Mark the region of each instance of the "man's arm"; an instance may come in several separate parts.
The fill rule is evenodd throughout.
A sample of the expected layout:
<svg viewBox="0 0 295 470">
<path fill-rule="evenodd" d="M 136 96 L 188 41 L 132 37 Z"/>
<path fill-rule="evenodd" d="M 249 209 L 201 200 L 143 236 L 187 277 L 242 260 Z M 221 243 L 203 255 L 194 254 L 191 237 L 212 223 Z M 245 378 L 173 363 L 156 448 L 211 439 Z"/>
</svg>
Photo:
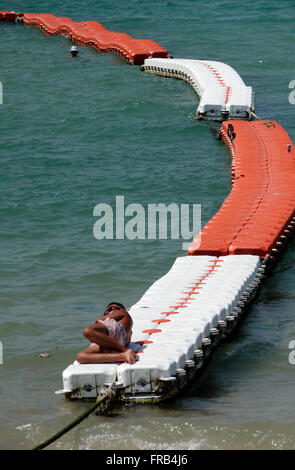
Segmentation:
<svg viewBox="0 0 295 470">
<path fill-rule="evenodd" d="M 93 344 L 84 350 L 78 353 L 76 357 L 77 361 L 81 364 L 94 363 L 100 363 L 121 362 L 125 362 L 133 364 L 139 359 L 136 353 L 130 349 L 126 350 L 125 352 L 117 353 L 106 353 L 100 352 L 101 350 L 100 346 Z"/>
</svg>

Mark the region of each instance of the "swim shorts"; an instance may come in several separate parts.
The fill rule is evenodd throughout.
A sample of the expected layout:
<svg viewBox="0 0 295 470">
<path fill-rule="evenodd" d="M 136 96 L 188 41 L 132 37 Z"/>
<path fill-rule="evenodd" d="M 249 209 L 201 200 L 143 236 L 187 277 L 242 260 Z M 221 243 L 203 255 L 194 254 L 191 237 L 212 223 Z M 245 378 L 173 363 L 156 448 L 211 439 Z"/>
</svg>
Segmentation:
<svg viewBox="0 0 295 470">
<path fill-rule="evenodd" d="M 109 337 L 116 341 L 120 343 L 121 345 L 126 346 L 126 333 L 124 327 L 119 323 L 113 319 L 107 318 L 104 320 L 97 320 L 101 323 L 106 327 L 108 331 Z"/>
</svg>

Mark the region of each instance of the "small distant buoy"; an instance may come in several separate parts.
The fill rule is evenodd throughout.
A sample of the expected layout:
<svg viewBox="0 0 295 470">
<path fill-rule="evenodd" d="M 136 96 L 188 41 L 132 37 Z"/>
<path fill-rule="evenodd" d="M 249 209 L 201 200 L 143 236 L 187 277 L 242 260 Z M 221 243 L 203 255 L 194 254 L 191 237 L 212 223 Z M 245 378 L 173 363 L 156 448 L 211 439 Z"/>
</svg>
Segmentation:
<svg viewBox="0 0 295 470">
<path fill-rule="evenodd" d="M 37 357 L 42 358 L 50 358 L 51 356 L 51 354 L 46 353 L 42 353 Z"/>
<path fill-rule="evenodd" d="M 70 50 L 72 57 L 77 57 L 79 52 L 78 48 L 76 47 L 78 46 L 72 46 Z"/>
</svg>

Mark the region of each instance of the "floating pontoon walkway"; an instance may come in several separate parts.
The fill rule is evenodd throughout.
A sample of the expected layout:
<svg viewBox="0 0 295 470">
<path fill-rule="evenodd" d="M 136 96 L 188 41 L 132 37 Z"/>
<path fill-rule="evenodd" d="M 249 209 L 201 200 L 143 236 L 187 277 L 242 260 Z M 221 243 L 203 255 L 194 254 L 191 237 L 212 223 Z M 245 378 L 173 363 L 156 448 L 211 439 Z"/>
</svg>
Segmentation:
<svg viewBox="0 0 295 470">
<path fill-rule="evenodd" d="M 196 115 L 197 119 L 201 119 L 221 121 L 225 119 L 251 119 L 251 115 L 254 110 L 254 96 L 251 87 L 246 86 L 237 72 L 231 67 L 226 64 L 220 62 L 204 60 L 172 59 L 146 59 L 141 69 L 149 73 L 161 75 L 167 77 L 173 77 L 183 79 L 191 85 L 200 98 L 199 104 Z"/>
<path fill-rule="evenodd" d="M 170 271 L 152 285 L 130 311 L 134 321 L 133 340 L 144 342 L 136 364 L 71 364 L 63 373 L 63 393 L 69 398 L 75 399 L 96 398 L 106 386 L 112 385 L 118 392 L 117 398 L 123 401 L 156 402 L 164 400 L 180 392 L 192 379 L 196 378 L 214 349 L 233 329 L 256 294 L 269 266 L 276 260 L 293 235 L 295 223 L 295 150 L 290 138 L 281 126 L 275 121 L 251 121 L 254 116 L 254 104 L 252 88 L 245 85 L 240 76 L 229 65 L 213 61 L 168 58 L 168 52 L 158 44 L 149 40 L 135 39 L 126 34 L 107 31 L 100 23 L 89 21 L 79 23 L 49 14 L 31 14 L 0 11 L 0 20 L 18 22 L 38 28 L 48 35 L 64 34 L 76 44 L 93 47 L 100 52 L 118 54 L 130 64 L 142 65 L 142 70 L 149 73 L 180 78 L 191 84 L 200 98 L 196 118 L 223 122 L 219 135 L 230 149 L 232 160 L 232 190 L 217 213 L 205 226 L 190 245 L 187 256 L 177 258 Z"/>
<path fill-rule="evenodd" d="M 277 255 L 293 234 L 295 198 L 295 153 L 294 146 L 285 130 L 276 121 L 247 121 L 227 121 L 222 124 L 221 133 L 223 139 L 230 149 L 232 157 L 232 191 L 226 199 L 220 209 L 204 227 L 201 232 L 191 244 L 188 251 L 189 255 L 216 255 L 249 254 L 258 255 L 263 258 L 268 254 L 273 257 Z"/>
<path fill-rule="evenodd" d="M 14 13 L 1 11 L 0 14 L 0 20 L 7 21 L 15 21 L 20 22 L 26 25 L 35 27 L 39 29 L 48 36 L 65 35 L 74 43 L 81 46 L 91 46 L 99 52 L 104 54 L 107 53 L 118 55 L 129 63 L 136 65 L 142 65 L 146 57 L 167 57 L 168 53 L 165 49 L 155 42 L 147 39 L 133 39 L 130 35 L 123 33 L 119 33 L 107 30 L 104 26 L 95 21 L 76 22 L 68 18 L 62 17 L 58 17 L 52 14 L 24 13 Z"/>
<path fill-rule="evenodd" d="M 179 393 L 198 372 L 216 346 L 234 327 L 245 308 L 257 291 L 265 269 L 258 256 L 243 255 L 222 257 L 202 256 L 192 257 L 188 256 L 177 258 L 169 272 L 153 284 L 136 304 L 131 307 L 130 312 L 134 322 L 132 341 L 144 341 L 144 345 L 139 353 L 139 360 L 134 364 L 72 364 L 63 373 L 63 393 L 70 398 L 87 398 L 96 397 L 103 388 L 114 381 L 122 401 L 146 402 L 160 401 Z"/>
</svg>

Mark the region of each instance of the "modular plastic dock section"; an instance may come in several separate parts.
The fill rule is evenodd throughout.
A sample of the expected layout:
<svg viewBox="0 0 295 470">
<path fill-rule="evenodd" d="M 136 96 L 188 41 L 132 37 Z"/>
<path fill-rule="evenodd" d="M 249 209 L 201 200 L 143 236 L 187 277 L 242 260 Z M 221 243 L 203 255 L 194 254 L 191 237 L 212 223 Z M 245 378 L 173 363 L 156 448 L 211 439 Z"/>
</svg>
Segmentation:
<svg viewBox="0 0 295 470">
<path fill-rule="evenodd" d="M 257 290 L 264 269 L 258 256 L 242 255 L 221 257 L 203 256 L 192 257 L 188 256 L 177 258 L 170 271 L 152 285 L 135 305 L 130 308 L 130 313 L 134 321 L 132 342 L 143 341 L 144 344 L 139 352 L 139 360 L 134 364 L 72 364 L 63 372 L 63 392 L 70 398 L 95 398 L 107 384 L 115 381 L 117 388 L 121 390 L 121 399 L 125 401 L 160 401 L 179 392 L 194 377 L 214 348 L 225 335 L 230 332 L 241 314 L 243 309 Z"/>
<path fill-rule="evenodd" d="M 230 150 L 232 158 L 232 190 L 217 213 L 205 226 L 189 246 L 188 256 L 177 258 L 170 271 L 152 285 L 130 311 L 134 321 L 133 342 L 140 341 L 139 360 L 134 364 L 79 364 L 75 361 L 63 373 L 63 393 L 70 399 L 95 399 L 107 385 L 116 386 L 121 401 L 148 402 L 162 401 L 179 393 L 199 372 L 218 343 L 233 330 L 248 305 L 255 296 L 266 269 L 278 256 L 293 235 L 295 224 L 295 150 L 290 138 L 281 126 L 275 121 L 250 121 L 254 116 L 254 102 L 252 88 L 246 85 L 236 71 L 224 63 L 213 61 L 168 58 L 168 52 L 157 43 L 146 39 L 135 39 L 127 34 L 109 31 L 97 21 L 77 22 L 50 14 L 18 13 L 0 10 L 0 21 L 18 22 L 38 28 L 47 35 L 65 35 L 77 45 L 94 47 L 98 52 L 118 54 L 129 63 L 140 65 L 144 72 L 183 79 L 191 85 L 200 98 L 196 116 L 199 120 L 224 121 L 220 130 L 220 135 Z"/>
<path fill-rule="evenodd" d="M 146 59 L 141 69 L 149 73 L 162 75 L 168 77 L 174 77 L 182 79 L 189 83 L 200 97 L 200 101 L 197 110 L 197 118 L 202 119 L 220 121 L 227 119 L 250 119 L 251 114 L 254 110 L 254 100 L 252 88 L 245 85 L 242 79 L 236 71 L 228 65 L 220 62 L 204 60 L 176 59 L 168 59 Z"/>
<path fill-rule="evenodd" d="M 110 53 L 118 55 L 130 64 L 139 65 L 143 64 L 145 58 L 150 57 L 167 57 L 168 51 L 154 41 L 147 39 L 136 39 L 127 34 L 110 31 L 106 29 L 103 25 L 95 21 L 76 22 L 66 17 L 58 17 L 52 14 L 28 13 L 16 13 L 0 11 L 0 20 L 5 21 L 17 21 L 29 26 L 35 27 L 39 29 L 48 36 L 65 35 L 74 43 L 81 46 L 91 46 L 101 53 Z"/>
<path fill-rule="evenodd" d="M 220 209 L 204 227 L 201 232 L 189 247 L 188 255 L 199 255 L 254 254 L 264 258 L 267 254 L 274 257 L 281 251 L 293 235 L 294 225 L 295 190 L 295 153 L 294 146 L 285 130 L 275 121 L 242 121 L 227 121 L 222 124 L 221 135 L 231 151 L 232 159 L 232 191 L 226 199 Z"/>
</svg>

